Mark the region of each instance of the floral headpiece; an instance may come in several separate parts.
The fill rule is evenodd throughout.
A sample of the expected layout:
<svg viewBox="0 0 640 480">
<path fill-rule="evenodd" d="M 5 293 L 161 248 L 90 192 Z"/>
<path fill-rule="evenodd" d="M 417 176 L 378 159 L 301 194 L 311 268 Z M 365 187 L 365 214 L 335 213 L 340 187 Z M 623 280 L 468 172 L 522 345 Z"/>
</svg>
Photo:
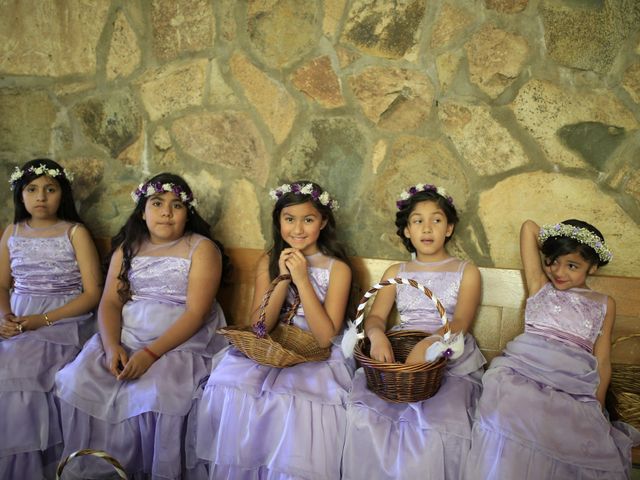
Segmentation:
<svg viewBox="0 0 640 480">
<path fill-rule="evenodd" d="M 65 169 L 60 170 L 59 168 L 48 168 L 44 163 L 37 166 L 30 166 L 25 169 L 21 169 L 20 167 L 16 166 L 10 177 L 9 181 L 11 190 L 14 190 L 16 184 L 25 174 L 29 173 L 34 174 L 39 176 L 44 175 L 55 178 L 56 177 L 61 177 L 66 178 L 70 183 L 73 179 L 73 175 Z"/>
<path fill-rule="evenodd" d="M 141 198 L 163 193 L 170 192 L 174 193 L 181 201 L 189 207 L 193 208 L 197 208 L 197 201 L 192 194 L 185 191 L 182 186 L 172 183 L 163 183 L 159 181 L 151 182 L 142 183 L 131 193 L 131 197 L 136 204 L 140 201 Z"/>
<path fill-rule="evenodd" d="M 285 193 L 292 193 L 300 195 L 309 195 L 314 200 L 336 212 L 339 207 L 337 200 L 331 198 L 328 192 L 315 188 L 313 184 L 309 183 L 303 184 L 294 183 L 292 184 L 284 184 L 270 191 L 269 195 L 272 199 L 278 201 Z"/>
<path fill-rule="evenodd" d="M 587 229 L 566 224 L 559 223 L 554 225 L 548 224 L 541 227 L 538 236 L 538 241 L 541 246 L 545 241 L 551 237 L 568 237 L 576 240 L 581 243 L 590 247 L 595 251 L 602 262 L 609 262 L 613 257 L 612 253 L 604 241 L 595 234 Z"/>
<path fill-rule="evenodd" d="M 408 203 L 410 198 L 414 195 L 421 192 L 432 192 L 437 194 L 441 196 L 453 207 L 453 198 L 449 196 L 445 189 L 431 184 L 417 184 L 401 192 L 399 199 L 396 201 L 396 205 L 399 210 L 405 207 Z"/>
</svg>

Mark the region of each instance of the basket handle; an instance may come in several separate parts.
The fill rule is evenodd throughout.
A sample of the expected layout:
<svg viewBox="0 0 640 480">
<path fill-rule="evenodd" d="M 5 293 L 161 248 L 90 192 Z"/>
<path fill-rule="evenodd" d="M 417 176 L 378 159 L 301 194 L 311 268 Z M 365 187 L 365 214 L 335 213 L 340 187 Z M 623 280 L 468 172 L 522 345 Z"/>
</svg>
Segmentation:
<svg viewBox="0 0 640 480">
<path fill-rule="evenodd" d="M 342 345 L 342 349 L 345 356 L 350 357 L 353 353 L 353 349 L 358 340 L 364 339 L 364 309 L 369 299 L 379 290 L 387 286 L 394 285 L 408 285 L 421 291 L 434 303 L 439 314 L 440 314 L 444 330 L 443 336 L 444 340 L 448 340 L 451 334 L 450 326 L 444 306 L 432 291 L 415 280 L 406 278 L 394 277 L 396 278 L 385 279 L 374 285 L 365 293 L 356 309 L 356 318 L 354 322 L 350 322 L 346 332 L 343 336 Z"/>
<path fill-rule="evenodd" d="M 100 450 L 88 449 L 83 449 L 72 453 L 62 460 L 60 462 L 56 471 L 56 480 L 60 480 L 63 470 L 70 460 L 76 457 L 90 455 L 98 457 L 103 459 L 107 462 L 112 465 L 114 469 L 121 479 L 126 480 L 128 478 L 121 464 L 116 459 L 105 452 Z"/>
<path fill-rule="evenodd" d="M 277 285 L 279 283 L 284 280 L 291 280 L 291 274 L 281 274 L 274 279 L 263 296 L 261 303 L 258 308 L 259 314 L 259 320 L 253 326 L 253 330 L 258 338 L 263 338 L 267 336 L 266 325 L 266 308 Z M 300 304 L 300 298 L 295 284 L 291 283 L 290 286 L 294 295 L 294 300 L 292 304 L 284 309 L 285 313 L 285 317 L 280 320 L 284 323 L 291 324 L 293 319 Z"/>
</svg>

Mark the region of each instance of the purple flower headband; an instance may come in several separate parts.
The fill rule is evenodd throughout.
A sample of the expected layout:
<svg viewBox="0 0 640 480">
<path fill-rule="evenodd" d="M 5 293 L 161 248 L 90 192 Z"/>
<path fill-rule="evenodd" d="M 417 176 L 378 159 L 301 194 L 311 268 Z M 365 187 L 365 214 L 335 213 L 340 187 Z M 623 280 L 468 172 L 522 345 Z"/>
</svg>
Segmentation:
<svg viewBox="0 0 640 480">
<path fill-rule="evenodd" d="M 272 199 L 278 201 L 285 193 L 292 193 L 300 195 L 309 195 L 314 200 L 336 212 L 339 207 L 337 200 L 331 198 L 328 192 L 315 188 L 313 184 L 309 183 L 304 184 L 294 183 L 292 184 L 284 184 L 270 191 L 269 195 Z"/>
<path fill-rule="evenodd" d="M 25 174 L 30 173 L 40 176 L 41 175 L 45 175 L 53 178 L 58 177 L 63 177 L 67 179 L 70 184 L 73 179 L 73 175 L 65 169 L 49 168 L 44 164 L 41 164 L 37 166 L 32 165 L 24 170 L 17 166 L 15 168 L 10 177 L 9 181 L 11 190 L 14 190 L 16 184 Z"/>
<path fill-rule="evenodd" d="M 184 204 L 191 208 L 197 208 L 197 201 L 192 194 L 187 192 L 179 185 L 172 183 L 163 183 L 159 181 L 151 182 L 142 183 L 131 193 L 131 197 L 136 204 L 140 201 L 141 198 L 163 193 L 170 192 L 174 193 Z"/>
<path fill-rule="evenodd" d="M 412 186 L 402 192 L 401 193 L 399 198 L 396 202 L 396 205 L 399 211 L 406 206 L 409 202 L 410 198 L 414 195 L 421 192 L 432 192 L 437 194 L 441 196 L 452 206 L 454 205 L 452 197 L 448 195 L 445 189 L 431 184 L 417 184 L 414 186 Z"/>
<path fill-rule="evenodd" d="M 548 224 L 541 227 L 538 236 L 539 245 L 542 245 L 545 241 L 551 237 L 566 237 L 571 238 L 579 242 L 592 248 L 596 253 L 602 262 L 609 262 L 613 256 L 611 251 L 605 241 L 587 229 L 566 224 L 560 223 L 554 225 Z"/>
</svg>

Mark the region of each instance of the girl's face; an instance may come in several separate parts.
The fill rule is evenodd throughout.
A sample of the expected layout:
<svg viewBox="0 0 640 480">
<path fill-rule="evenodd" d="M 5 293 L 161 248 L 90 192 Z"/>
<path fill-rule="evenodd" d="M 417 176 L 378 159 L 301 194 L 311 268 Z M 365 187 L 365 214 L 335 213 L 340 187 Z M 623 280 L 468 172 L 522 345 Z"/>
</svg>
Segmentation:
<svg viewBox="0 0 640 480">
<path fill-rule="evenodd" d="M 26 185 L 22 191 L 22 197 L 26 210 L 31 216 L 30 223 L 35 224 L 31 226 L 45 226 L 50 223 L 58 221 L 57 213 L 61 202 L 62 192 L 60 185 L 57 180 L 48 176 L 44 175 L 35 179 Z"/>
<path fill-rule="evenodd" d="M 416 204 L 408 219 L 408 223 L 404 230 L 405 237 L 409 238 L 416 251 L 416 257 L 418 261 L 432 262 L 442 260 L 448 257 L 444 246 L 446 238 L 451 236 L 454 228 L 454 224 L 448 224 L 445 212 L 433 201 L 423 201 Z"/>
<path fill-rule="evenodd" d="M 154 194 L 148 198 L 143 215 L 143 219 L 146 223 L 150 236 L 151 242 L 159 244 L 173 241 L 179 239 L 183 236 L 187 220 L 188 213 L 187 208 L 177 196 L 172 192 L 166 192 L 161 194 Z"/>
<path fill-rule="evenodd" d="M 301 251 L 305 255 L 311 255 L 318 252 L 317 242 L 321 231 L 325 226 L 328 220 L 322 218 L 321 213 L 315 208 L 311 202 L 307 202 L 300 204 L 287 206 L 280 211 L 280 233 L 282 238 L 288 245 Z"/>
<path fill-rule="evenodd" d="M 597 266 L 589 263 L 578 253 L 570 253 L 557 257 L 549 266 L 543 261 L 543 266 L 545 273 L 556 289 L 561 290 L 567 290 L 573 288 L 584 288 L 587 276 L 593 273 L 597 270 Z"/>
</svg>

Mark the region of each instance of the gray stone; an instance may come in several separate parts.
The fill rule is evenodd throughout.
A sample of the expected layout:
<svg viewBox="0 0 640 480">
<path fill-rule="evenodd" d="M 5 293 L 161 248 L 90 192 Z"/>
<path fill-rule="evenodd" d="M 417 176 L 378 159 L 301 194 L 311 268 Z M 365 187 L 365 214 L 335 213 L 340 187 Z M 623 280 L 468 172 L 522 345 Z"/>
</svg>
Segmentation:
<svg viewBox="0 0 640 480">
<path fill-rule="evenodd" d="M 426 0 L 409 0 L 398 2 L 388 2 L 384 0 L 355 0 L 350 9 L 344 29 L 343 40 L 353 45 L 363 52 L 380 57 L 389 58 L 415 57 L 420 34 L 419 27 L 425 12 Z"/>
<path fill-rule="evenodd" d="M 632 98 L 635 103 L 640 103 L 640 62 L 637 62 L 628 67 L 628 68 L 624 74 L 622 82 L 622 85 Z"/>
<path fill-rule="evenodd" d="M 430 113 L 433 100 L 434 89 L 429 77 L 420 71 L 389 67 L 369 67 L 358 74 L 349 78 L 352 91 L 358 100 L 366 116 L 381 128 L 393 131 L 401 131 L 414 130 L 422 126 Z"/>
<path fill-rule="evenodd" d="M 317 2 L 312 2 L 293 0 L 249 0 L 247 4 L 247 30 L 252 47 L 269 66 L 279 68 L 289 65 L 297 61 L 314 48 L 319 39 L 319 30 L 316 25 L 320 16 Z"/>
<path fill-rule="evenodd" d="M 98 42 L 106 21 L 111 2 L 107 0 L 100 0 L 89 2 L 82 0 L 68 0 L 63 2 L 51 0 L 6 0 L 0 3 L 0 71 L 5 75 L 35 75 L 45 77 L 60 77 L 68 75 L 91 75 L 95 73 Z"/>
<path fill-rule="evenodd" d="M 93 97 L 82 102 L 75 106 L 73 110 L 76 117 L 81 124 L 84 133 L 92 142 L 105 147 L 114 158 L 138 138 L 141 132 L 142 118 L 129 91 L 116 91 L 106 95 Z"/>
<path fill-rule="evenodd" d="M 602 171 L 605 169 L 607 158 L 625 141 L 625 129 L 611 125 L 607 125 L 597 122 L 579 122 L 581 123 L 570 125 L 565 125 L 558 130 L 558 136 L 562 142 L 569 148 L 577 152 L 589 163 L 597 170 Z"/>
<path fill-rule="evenodd" d="M 196 52 L 213 48 L 213 44 L 215 36 L 215 20 L 211 2 L 204 0 L 153 0 L 151 4 L 151 15 L 153 34 L 153 45 L 156 56 L 162 60 L 173 59 L 186 52 Z"/>
<path fill-rule="evenodd" d="M 176 120 L 171 126 L 170 131 L 180 148 L 189 155 L 200 161 L 214 166 L 228 169 L 230 174 L 242 175 L 260 185 L 264 185 L 267 177 L 268 171 L 267 153 L 260 135 L 255 126 L 247 115 L 239 113 L 225 113 L 217 114 L 205 112 L 196 114 L 186 115 Z"/>
</svg>

